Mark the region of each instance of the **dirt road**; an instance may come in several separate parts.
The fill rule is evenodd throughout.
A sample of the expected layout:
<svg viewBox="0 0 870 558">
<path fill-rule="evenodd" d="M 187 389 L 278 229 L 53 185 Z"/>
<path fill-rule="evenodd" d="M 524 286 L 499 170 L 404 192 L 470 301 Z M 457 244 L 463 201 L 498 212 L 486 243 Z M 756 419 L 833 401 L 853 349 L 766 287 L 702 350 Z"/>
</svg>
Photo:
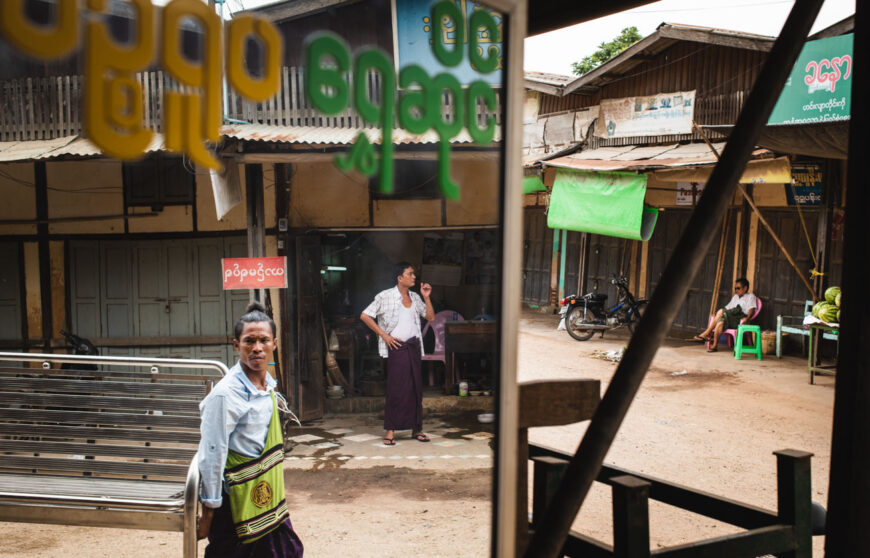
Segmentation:
<svg viewBox="0 0 870 558">
<path fill-rule="evenodd" d="M 288 501 L 294 525 L 306 545 L 306 557 L 402 558 L 488 555 L 490 534 L 491 448 L 483 427 L 469 422 L 468 415 L 428 417 L 427 430 L 437 435 L 429 445 L 401 440 L 395 448 L 379 448 L 379 423 L 371 417 L 337 416 L 298 433 L 301 440 L 286 463 Z M 729 353 L 706 354 L 701 346 L 673 341 L 660 350 L 606 462 L 773 510 L 776 505 L 775 449 L 794 448 L 813 452 L 813 499 L 826 505 L 833 398 L 833 378 L 822 378 L 812 387 L 807 382 L 805 360 L 795 357 L 735 361 Z M 179 534 L 0 523 L 4 555 L 27 557 L 61 556 L 91 558 L 123 556 L 133 558 L 180 556 L 181 538 Z M 555 330 L 554 316 L 524 314 L 519 342 L 520 380 L 554 378 L 598 378 L 604 390 L 616 364 L 591 357 L 594 350 L 619 350 L 628 338 L 610 335 L 580 343 Z M 735 528 L 652 502 L 650 511 L 653 548 L 727 534 Z M 573 528 L 605 542 L 611 542 L 609 489 L 596 483 Z M 530 433 L 531 440 L 573 452 L 586 428 L 585 423 L 561 427 L 536 429 Z M 822 557 L 822 538 L 815 538 L 815 556 Z"/>
<path fill-rule="evenodd" d="M 805 358 L 794 357 L 735 360 L 727 350 L 708 355 L 702 346 L 672 339 L 659 351 L 606 460 L 613 464 L 772 510 L 776 509 L 776 463 L 772 451 L 789 448 L 812 452 L 812 499 L 827 506 L 834 378 L 817 378 L 815 385 L 808 385 Z M 572 341 L 565 331 L 555 332 L 553 317 L 525 313 L 521 327 L 519 376 L 521 381 L 549 378 L 599 378 L 604 390 L 617 365 L 591 357 L 596 350 L 613 351 L 627 344 L 627 337 L 610 334 L 583 342 Z M 650 508 L 652 548 L 718 536 L 737 531 L 733 527 L 652 502 Z M 612 542 L 609 489 L 596 483 L 573 528 L 607 542 Z M 563 427 L 534 429 L 530 434 L 531 440 L 574 452 L 586 427 L 585 423 Z M 814 537 L 814 556 L 822 556 L 823 537 Z"/>
</svg>

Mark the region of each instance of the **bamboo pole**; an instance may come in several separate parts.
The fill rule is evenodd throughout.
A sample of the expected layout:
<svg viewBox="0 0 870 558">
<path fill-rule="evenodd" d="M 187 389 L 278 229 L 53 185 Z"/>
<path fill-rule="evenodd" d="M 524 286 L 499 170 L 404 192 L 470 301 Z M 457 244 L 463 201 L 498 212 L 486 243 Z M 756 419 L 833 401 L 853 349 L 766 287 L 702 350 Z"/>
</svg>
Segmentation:
<svg viewBox="0 0 870 558">
<path fill-rule="evenodd" d="M 723 223 L 717 260 L 716 273 L 711 299 L 710 310 L 709 314 L 712 316 L 715 313 L 718 300 L 718 295 L 721 285 L 721 279 L 725 258 L 725 249 L 730 227 L 730 211 L 726 210 L 725 217 Z"/>
</svg>

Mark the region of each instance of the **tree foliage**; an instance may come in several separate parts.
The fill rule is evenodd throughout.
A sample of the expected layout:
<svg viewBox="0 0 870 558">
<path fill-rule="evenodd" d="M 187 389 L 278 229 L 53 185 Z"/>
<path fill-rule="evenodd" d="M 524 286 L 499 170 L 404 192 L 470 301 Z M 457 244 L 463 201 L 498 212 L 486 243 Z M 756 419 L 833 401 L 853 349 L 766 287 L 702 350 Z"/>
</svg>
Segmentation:
<svg viewBox="0 0 870 558">
<path fill-rule="evenodd" d="M 598 50 L 591 55 L 585 57 L 579 62 L 572 62 L 572 70 L 575 75 L 583 75 L 594 69 L 620 53 L 627 48 L 643 38 L 635 26 L 624 28 L 616 38 L 608 42 L 602 42 L 599 46 Z"/>
</svg>

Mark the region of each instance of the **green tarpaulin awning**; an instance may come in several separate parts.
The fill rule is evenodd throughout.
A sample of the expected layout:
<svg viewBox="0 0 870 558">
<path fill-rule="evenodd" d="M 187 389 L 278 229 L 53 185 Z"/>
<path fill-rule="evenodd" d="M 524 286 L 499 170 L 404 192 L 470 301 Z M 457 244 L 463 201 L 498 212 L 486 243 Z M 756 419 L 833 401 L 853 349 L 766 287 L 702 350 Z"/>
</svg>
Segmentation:
<svg viewBox="0 0 870 558">
<path fill-rule="evenodd" d="M 531 176 L 523 176 L 523 194 L 527 194 L 532 193 L 539 191 L 544 191 L 547 189 L 543 182 L 540 174 L 536 174 Z"/>
<path fill-rule="evenodd" d="M 657 209 L 643 206 L 647 179 L 645 174 L 614 172 L 586 172 L 560 169 L 556 174 L 548 211 L 548 227 L 555 229 L 565 229 L 644 241 L 649 240 L 654 229 L 658 213 Z"/>
</svg>

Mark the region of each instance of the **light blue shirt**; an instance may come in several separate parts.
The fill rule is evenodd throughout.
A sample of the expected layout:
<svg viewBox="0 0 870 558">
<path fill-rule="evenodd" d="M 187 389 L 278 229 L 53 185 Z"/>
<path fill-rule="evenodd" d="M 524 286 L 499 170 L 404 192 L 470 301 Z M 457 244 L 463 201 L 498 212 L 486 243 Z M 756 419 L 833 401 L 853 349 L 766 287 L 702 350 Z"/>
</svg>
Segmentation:
<svg viewBox="0 0 870 558">
<path fill-rule="evenodd" d="M 215 508 L 222 506 L 223 474 L 229 448 L 248 457 L 258 457 L 264 449 L 273 407 L 271 393 L 277 383 L 267 372 L 265 392 L 257 389 L 242 370 L 238 361 L 229 372 L 200 403 L 201 427 L 201 439 L 198 451 L 198 463 L 201 479 L 200 499 L 205 506 Z"/>
</svg>

